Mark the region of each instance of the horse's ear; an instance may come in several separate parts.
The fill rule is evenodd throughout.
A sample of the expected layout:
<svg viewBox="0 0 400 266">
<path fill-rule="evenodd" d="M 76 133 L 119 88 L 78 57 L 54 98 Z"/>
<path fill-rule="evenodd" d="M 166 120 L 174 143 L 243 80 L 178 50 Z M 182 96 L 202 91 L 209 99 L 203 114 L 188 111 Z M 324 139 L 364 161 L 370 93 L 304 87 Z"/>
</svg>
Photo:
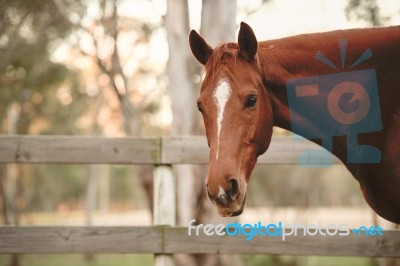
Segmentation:
<svg viewBox="0 0 400 266">
<path fill-rule="evenodd" d="M 213 50 L 207 43 L 203 38 L 202 36 L 198 34 L 194 29 L 190 33 L 189 37 L 189 41 L 192 53 L 199 62 L 204 65 L 206 64 Z"/>
<path fill-rule="evenodd" d="M 251 27 L 247 24 L 243 22 L 241 22 L 238 38 L 239 49 L 240 55 L 244 58 L 249 61 L 253 60 L 256 54 L 258 46 L 258 43 L 254 33 Z"/>
</svg>

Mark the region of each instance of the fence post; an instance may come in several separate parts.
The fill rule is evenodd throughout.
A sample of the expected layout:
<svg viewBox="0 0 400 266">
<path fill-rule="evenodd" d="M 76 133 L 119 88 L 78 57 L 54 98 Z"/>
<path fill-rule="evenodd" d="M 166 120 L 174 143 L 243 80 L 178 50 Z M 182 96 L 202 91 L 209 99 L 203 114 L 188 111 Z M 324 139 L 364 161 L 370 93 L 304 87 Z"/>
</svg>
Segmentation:
<svg viewBox="0 0 400 266">
<path fill-rule="evenodd" d="M 153 222 L 154 225 L 167 226 L 174 226 L 176 223 L 176 203 L 175 182 L 175 178 L 173 174 L 171 165 L 160 165 L 155 167 L 154 172 L 153 181 L 154 179 Z M 154 266 L 171 266 L 175 265 L 174 260 L 172 254 L 155 254 L 154 261 Z"/>
</svg>

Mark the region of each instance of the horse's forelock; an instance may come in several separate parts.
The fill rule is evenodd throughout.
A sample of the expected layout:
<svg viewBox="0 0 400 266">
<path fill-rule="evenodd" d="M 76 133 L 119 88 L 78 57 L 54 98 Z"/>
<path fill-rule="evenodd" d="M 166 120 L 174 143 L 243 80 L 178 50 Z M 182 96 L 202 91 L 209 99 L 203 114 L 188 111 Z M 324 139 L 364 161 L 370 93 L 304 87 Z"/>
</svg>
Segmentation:
<svg viewBox="0 0 400 266">
<path fill-rule="evenodd" d="M 240 57 L 239 54 L 239 47 L 237 43 L 225 43 L 220 45 L 215 48 L 212 53 L 206 64 L 206 72 L 210 73 L 213 77 L 217 76 L 222 66 L 228 66 L 226 67 L 235 66 Z M 258 55 L 255 56 L 254 64 L 258 72 L 261 70 L 260 60 L 258 59 Z"/>
<path fill-rule="evenodd" d="M 218 70 L 221 64 L 222 65 L 234 65 L 236 62 L 237 57 L 238 53 L 238 45 L 235 43 L 225 43 L 215 48 L 212 53 L 206 65 L 207 72 L 215 74 Z"/>
</svg>

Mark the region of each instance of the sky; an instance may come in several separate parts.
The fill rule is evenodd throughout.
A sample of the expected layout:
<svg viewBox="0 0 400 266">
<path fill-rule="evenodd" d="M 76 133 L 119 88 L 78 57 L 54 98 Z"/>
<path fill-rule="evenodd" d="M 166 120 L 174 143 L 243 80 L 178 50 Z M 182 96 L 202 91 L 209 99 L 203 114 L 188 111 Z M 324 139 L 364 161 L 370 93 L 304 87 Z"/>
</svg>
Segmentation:
<svg viewBox="0 0 400 266">
<path fill-rule="evenodd" d="M 367 27 L 367 23 L 354 20 L 348 21 L 345 15 L 344 10 L 349 0 L 271 0 L 257 11 L 247 18 L 243 14 L 239 14 L 237 18 L 237 26 L 242 20 L 247 22 L 253 29 L 259 40 L 275 39 L 303 33 L 308 33 L 326 31 L 338 29 L 344 29 L 362 27 Z M 394 16 L 389 23 L 391 25 L 400 25 L 400 5 L 398 0 L 377 0 L 383 16 Z M 192 28 L 198 29 L 200 24 L 200 19 L 201 1 L 197 0 L 189 0 L 191 23 Z M 243 6 L 260 1 L 254 1 L 238 0 L 239 11 Z"/>
<path fill-rule="evenodd" d="M 364 27 L 368 26 L 366 22 L 353 20 L 348 21 L 345 15 L 344 10 L 349 0 L 271 0 L 248 17 L 242 11 L 244 6 L 249 6 L 258 7 L 261 0 L 248 1 L 244 0 L 238 0 L 238 14 L 235 24 L 239 25 L 241 21 L 247 22 L 254 30 L 258 40 L 265 40 L 279 38 L 304 33 L 308 33 L 350 28 Z M 162 23 L 161 19 L 167 10 L 166 4 L 166 0 L 154 0 L 152 1 L 142 0 L 128 1 L 121 1 L 118 11 L 120 16 L 126 16 L 135 18 L 139 20 L 150 21 L 157 23 Z M 150 42 L 150 51 L 149 56 L 153 63 L 165 64 L 168 59 L 168 45 L 165 38 L 165 34 L 158 33 Z M 400 4 L 398 0 L 378 0 L 381 11 L 384 16 L 390 16 L 393 18 L 387 23 L 390 25 L 400 25 Z M 191 28 L 198 30 L 200 26 L 201 4 L 202 0 L 188 0 L 189 6 Z M 69 56 L 63 49 L 56 51 L 54 57 L 55 61 L 65 61 Z M 97 17 L 95 14 L 94 7 L 87 12 L 89 16 Z M 131 48 L 129 45 L 123 45 L 126 49 L 130 52 Z M 129 40 L 122 42 L 129 44 Z"/>
</svg>

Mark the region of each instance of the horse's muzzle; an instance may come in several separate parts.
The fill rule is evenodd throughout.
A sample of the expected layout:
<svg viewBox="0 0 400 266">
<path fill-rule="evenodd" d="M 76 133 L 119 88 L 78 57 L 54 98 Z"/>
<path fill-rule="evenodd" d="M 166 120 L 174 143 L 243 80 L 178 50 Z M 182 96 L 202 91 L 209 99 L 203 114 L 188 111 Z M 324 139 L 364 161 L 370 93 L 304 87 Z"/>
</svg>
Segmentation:
<svg viewBox="0 0 400 266">
<path fill-rule="evenodd" d="M 240 207 L 237 211 L 229 212 L 231 211 L 223 212 L 220 211 L 219 214 L 224 217 L 233 217 L 241 215 L 243 213 L 246 200 L 246 194 L 242 203 L 241 203 Z"/>
</svg>

